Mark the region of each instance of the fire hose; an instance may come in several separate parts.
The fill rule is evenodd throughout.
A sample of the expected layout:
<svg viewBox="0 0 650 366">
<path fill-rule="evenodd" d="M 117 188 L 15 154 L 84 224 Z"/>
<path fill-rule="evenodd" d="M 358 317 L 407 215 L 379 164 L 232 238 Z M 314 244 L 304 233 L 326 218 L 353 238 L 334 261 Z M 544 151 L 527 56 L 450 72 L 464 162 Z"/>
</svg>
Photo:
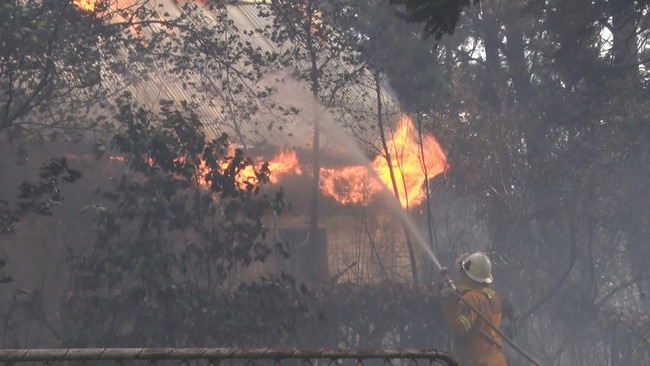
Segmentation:
<svg viewBox="0 0 650 366">
<path fill-rule="evenodd" d="M 393 199 L 392 202 L 395 206 L 397 211 L 402 214 L 400 216 L 408 232 L 410 232 L 414 236 L 416 240 L 429 255 L 435 266 L 443 277 L 444 281 L 448 288 L 479 316 L 488 326 L 501 336 L 503 340 L 511 346 L 515 350 L 534 365 L 541 366 L 541 364 L 518 346 L 509 338 L 505 335 L 483 314 L 474 306 L 461 296 L 458 292 L 457 288 L 448 272 L 447 268 L 442 266 L 433 252 L 425 243 L 425 242 L 421 235 L 414 225 L 407 217 L 404 213 L 399 202 L 394 195 L 390 195 Z M 368 170 L 374 172 L 374 170 L 370 169 Z"/>
<path fill-rule="evenodd" d="M 452 279 L 447 268 L 443 267 L 440 267 L 440 272 L 448 288 L 451 289 L 453 294 L 473 311 L 493 330 L 507 343 L 516 351 L 534 365 L 541 366 L 541 363 L 534 358 L 514 343 L 514 341 L 508 337 L 496 326 L 475 306 L 468 301 L 458 292 L 457 288 Z"/>
</svg>

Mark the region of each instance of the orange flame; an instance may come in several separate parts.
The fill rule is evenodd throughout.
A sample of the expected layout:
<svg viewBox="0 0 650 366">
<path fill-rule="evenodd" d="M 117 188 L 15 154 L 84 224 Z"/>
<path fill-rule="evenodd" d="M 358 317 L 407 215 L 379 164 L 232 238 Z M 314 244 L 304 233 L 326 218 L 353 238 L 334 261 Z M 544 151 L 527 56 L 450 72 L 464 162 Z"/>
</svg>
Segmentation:
<svg viewBox="0 0 650 366">
<path fill-rule="evenodd" d="M 89 12 L 94 12 L 95 10 L 95 5 L 97 0 L 73 0 L 73 5 L 75 5 L 78 9 Z"/>
<path fill-rule="evenodd" d="M 322 193 L 343 204 L 367 204 L 385 189 L 394 192 L 390 171 L 392 167 L 400 204 L 404 207 L 420 204 L 424 198 L 422 189 L 425 181 L 445 172 L 447 168 L 446 156 L 435 138 L 428 135 L 422 136 L 421 146 L 415 138 L 413 123 L 408 116 L 402 116 L 395 132 L 387 143 L 391 159 L 391 167 L 383 156 L 376 157 L 370 164 L 376 174 L 370 174 L 365 166 L 349 166 L 341 169 L 321 168 L 320 177 L 320 189 Z M 280 183 L 284 175 L 302 175 L 303 171 L 300 165 L 295 151 L 282 150 L 272 159 L 267 162 L 270 173 L 270 182 L 274 184 Z M 255 161 L 255 166 L 248 166 L 238 173 L 236 180 L 241 189 L 248 183 L 257 184 L 256 172 L 265 160 L 259 156 Z M 201 162 L 196 180 L 202 186 L 208 186 L 205 177 L 208 172 L 205 162 Z M 123 161 L 123 157 L 111 157 L 111 159 Z M 228 166 L 228 161 L 221 162 L 224 169 Z M 183 158 L 177 158 L 176 162 L 181 162 Z M 235 154 L 232 150 L 229 155 Z"/>
<path fill-rule="evenodd" d="M 382 185 L 393 191 L 393 185 L 391 177 L 391 167 L 393 171 L 399 200 L 403 207 L 420 204 L 423 198 L 422 186 L 427 178 L 432 178 L 444 172 L 447 166 L 446 158 L 438 142 L 431 136 L 422 136 L 422 148 L 413 136 L 413 124 L 409 117 L 403 115 L 396 130 L 388 144 L 388 148 L 391 158 L 391 166 L 383 156 L 377 157 L 370 163 L 382 184 L 372 178 L 364 167 L 349 167 L 340 170 L 328 169 L 322 169 L 320 188 L 323 193 L 342 203 L 366 203 L 374 196 L 382 191 Z M 422 149 L 424 156 L 420 153 Z"/>
<path fill-rule="evenodd" d="M 295 151 L 289 151 L 281 150 L 274 159 L 268 161 L 268 168 L 270 172 L 269 181 L 274 184 L 278 183 L 281 175 L 292 173 L 298 175 L 302 175 L 302 170 L 299 166 L 297 156 Z M 255 160 L 255 164 L 246 166 L 243 170 L 239 171 L 236 180 L 240 187 L 240 188 L 244 188 L 247 183 L 255 184 L 258 182 L 256 173 L 261 167 L 265 160 L 261 157 L 257 157 Z M 224 161 L 222 168 L 226 169 L 228 163 Z"/>
<path fill-rule="evenodd" d="M 98 7 L 98 2 L 103 0 L 72 0 L 72 4 L 78 9 L 84 12 L 91 13 L 103 12 L 109 9 L 118 11 L 123 10 L 127 10 L 130 6 L 129 4 L 125 4 L 123 0 L 113 0 L 109 2 L 102 2 Z M 135 37 L 140 39 L 146 47 L 146 42 L 139 28 L 139 27 L 135 25 L 141 21 L 131 12 L 128 18 L 131 23 L 129 26 L 130 31 Z M 164 17 L 159 14 L 159 19 L 164 22 Z"/>
<path fill-rule="evenodd" d="M 278 183 L 280 175 L 285 174 L 292 172 L 297 175 L 301 175 L 303 172 L 299 164 L 296 153 L 295 151 L 286 151 L 282 150 L 274 159 L 269 162 L 269 169 L 271 173 L 270 178 L 270 182 L 274 184 Z"/>
<path fill-rule="evenodd" d="M 321 168 L 319 185 L 322 193 L 343 204 L 367 204 L 386 187 L 393 193 L 393 186 L 390 171 L 392 167 L 400 203 L 403 207 L 420 204 L 424 198 L 422 189 L 425 181 L 445 172 L 447 165 L 446 157 L 440 146 L 434 137 L 428 135 L 422 136 L 422 147 L 414 137 L 414 126 L 409 117 L 405 115 L 400 120 L 397 128 L 388 144 L 388 149 L 391 156 L 391 167 L 383 156 L 376 157 L 370 164 L 374 170 L 376 175 L 370 174 L 365 166 L 349 166 L 341 169 Z M 282 151 L 268 162 L 271 173 L 270 178 L 271 183 L 277 184 L 282 180 L 282 176 L 287 174 L 302 175 L 303 171 L 300 166 L 295 151 Z M 257 182 L 253 167 L 249 167 L 240 173 L 238 180 L 241 184 L 248 182 Z M 264 160 L 257 157 L 255 166 L 259 167 Z"/>
<path fill-rule="evenodd" d="M 375 180 L 371 179 L 365 167 L 361 166 L 352 166 L 341 169 L 322 168 L 320 174 L 320 181 L 319 185 L 322 193 L 343 204 L 353 204 L 366 203 L 370 201 L 374 195 L 381 191 L 382 187 Z"/>
<path fill-rule="evenodd" d="M 289 151 L 281 150 L 273 160 L 268 161 L 268 167 L 270 172 L 269 181 L 274 184 L 278 183 L 281 175 L 291 173 L 300 176 L 303 172 L 299 165 L 296 153 L 295 151 Z M 254 166 L 249 165 L 239 171 L 235 179 L 240 188 L 245 188 L 247 183 L 257 184 L 257 176 L 256 172 L 260 169 L 265 160 L 261 157 L 256 157 Z M 208 187 L 208 183 L 206 179 L 209 169 L 203 160 L 199 162 L 198 169 L 195 179 L 198 184 L 204 187 Z M 112 155 L 107 158 L 112 161 L 126 162 L 126 157 L 118 155 Z M 177 157 L 172 161 L 175 163 L 184 163 L 185 157 Z M 227 169 L 229 161 L 221 161 L 220 165 L 222 169 Z M 154 164 L 153 158 L 148 157 L 146 161 L 150 166 Z M 234 148 L 230 147 L 229 155 L 234 155 Z"/>
</svg>

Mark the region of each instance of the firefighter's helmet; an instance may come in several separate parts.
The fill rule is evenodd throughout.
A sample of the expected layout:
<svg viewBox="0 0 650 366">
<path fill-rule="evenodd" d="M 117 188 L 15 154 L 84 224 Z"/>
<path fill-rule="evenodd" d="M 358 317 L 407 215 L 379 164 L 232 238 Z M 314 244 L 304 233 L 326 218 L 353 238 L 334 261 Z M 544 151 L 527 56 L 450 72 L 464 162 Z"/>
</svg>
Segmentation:
<svg viewBox="0 0 650 366">
<path fill-rule="evenodd" d="M 492 283 L 493 279 L 492 274 L 492 265 L 490 260 L 487 255 L 482 252 L 475 252 L 464 258 L 460 263 L 462 271 L 471 279 L 480 283 Z"/>
</svg>

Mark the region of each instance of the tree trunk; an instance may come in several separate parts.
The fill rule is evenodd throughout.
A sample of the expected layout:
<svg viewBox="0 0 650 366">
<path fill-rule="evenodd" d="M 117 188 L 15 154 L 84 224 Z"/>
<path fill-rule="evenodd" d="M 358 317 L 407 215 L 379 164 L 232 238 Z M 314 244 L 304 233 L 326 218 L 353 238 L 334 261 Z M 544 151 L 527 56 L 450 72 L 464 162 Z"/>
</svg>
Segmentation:
<svg viewBox="0 0 650 366">
<path fill-rule="evenodd" d="M 310 61 L 310 80 L 314 106 L 313 111 L 313 176 L 311 191 L 311 203 L 309 221 L 309 238 L 308 245 L 313 249 L 318 249 L 317 246 L 322 245 L 326 245 L 326 241 L 320 240 L 318 227 L 320 190 L 319 186 L 320 176 L 320 115 L 318 103 L 320 92 L 319 73 L 317 59 L 317 54 L 314 43 L 313 35 L 311 31 L 314 13 L 313 0 L 308 0 L 307 5 L 306 43 Z M 327 252 L 327 250 L 315 250 L 316 253 Z M 325 272 L 328 270 L 325 269 L 317 272 Z M 317 261 L 324 260 L 328 260 L 318 258 Z M 319 281 L 314 278 L 314 282 Z"/>
<path fill-rule="evenodd" d="M 635 0 L 611 0 L 609 4 L 612 20 L 612 29 L 613 43 L 612 50 L 614 58 L 614 66 L 617 72 L 623 79 L 637 85 L 639 84 L 639 64 L 638 53 L 637 30 L 637 22 L 638 16 L 635 9 Z"/>
<path fill-rule="evenodd" d="M 499 47 L 500 43 L 499 39 L 498 30 L 499 29 L 496 18 L 496 5 L 494 0 L 486 0 L 482 2 L 482 10 L 481 15 L 483 22 L 483 34 L 485 50 L 486 64 L 487 71 L 486 74 L 487 77 L 485 94 L 487 99 L 494 108 L 498 109 L 501 101 L 498 92 L 498 85 L 500 64 L 499 55 Z"/>
<path fill-rule="evenodd" d="M 377 101 L 377 120 L 382 146 L 387 164 L 388 164 L 392 187 L 395 197 L 399 202 L 399 192 L 392 163 L 390 150 L 388 147 L 383 120 L 383 103 L 381 97 L 381 83 L 380 76 L 378 71 L 374 71 L 374 78 Z M 409 231 L 405 225 L 403 225 L 406 238 L 406 244 L 409 255 L 411 270 L 412 271 L 413 283 L 415 287 L 419 287 L 419 279 L 416 260 L 412 242 Z"/>
<path fill-rule="evenodd" d="M 530 77 L 525 56 L 525 45 L 518 17 L 511 16 L 510 21 L 505 24 L 505 28 L 507 41 L 504 51 L 507 60 L 510 77 L 513 83 L 515 94 L 515 98 L 518 103 L 525 106 L 529 101 L 530 97 Z"/>
</svg>

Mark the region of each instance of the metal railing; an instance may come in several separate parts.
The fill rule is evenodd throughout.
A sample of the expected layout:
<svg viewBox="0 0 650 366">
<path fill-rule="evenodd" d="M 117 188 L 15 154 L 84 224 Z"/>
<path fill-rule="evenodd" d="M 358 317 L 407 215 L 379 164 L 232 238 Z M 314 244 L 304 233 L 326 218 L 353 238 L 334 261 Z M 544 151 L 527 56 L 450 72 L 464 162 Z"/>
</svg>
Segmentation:
<svg viewBox="0 0 650 366">
<path fill-rule="evenodd" d="M 435 365 L 458 366 L 453 356 L 443 351 L 428 349 L 303 349 L 261 348 L 248 349 L 236 348 L 78 348 L 76 349 L 0 349 L 0 363 L 15 365 L 20 362 L 22 366 L 27 363 L 48 365 L 78 363 L 86 365 L 107 364 L 127 365 L 136 364 L 146 364 L 150 365 L 167 364 L 198 365 L 202 364 L 215 365 L 233 364 L 258 365 L 282 365 L 286 364 L 299 365 L 368 365 L 372 364 L 393 365 L 416 365 L 420 366 Z"/>
</svg>

